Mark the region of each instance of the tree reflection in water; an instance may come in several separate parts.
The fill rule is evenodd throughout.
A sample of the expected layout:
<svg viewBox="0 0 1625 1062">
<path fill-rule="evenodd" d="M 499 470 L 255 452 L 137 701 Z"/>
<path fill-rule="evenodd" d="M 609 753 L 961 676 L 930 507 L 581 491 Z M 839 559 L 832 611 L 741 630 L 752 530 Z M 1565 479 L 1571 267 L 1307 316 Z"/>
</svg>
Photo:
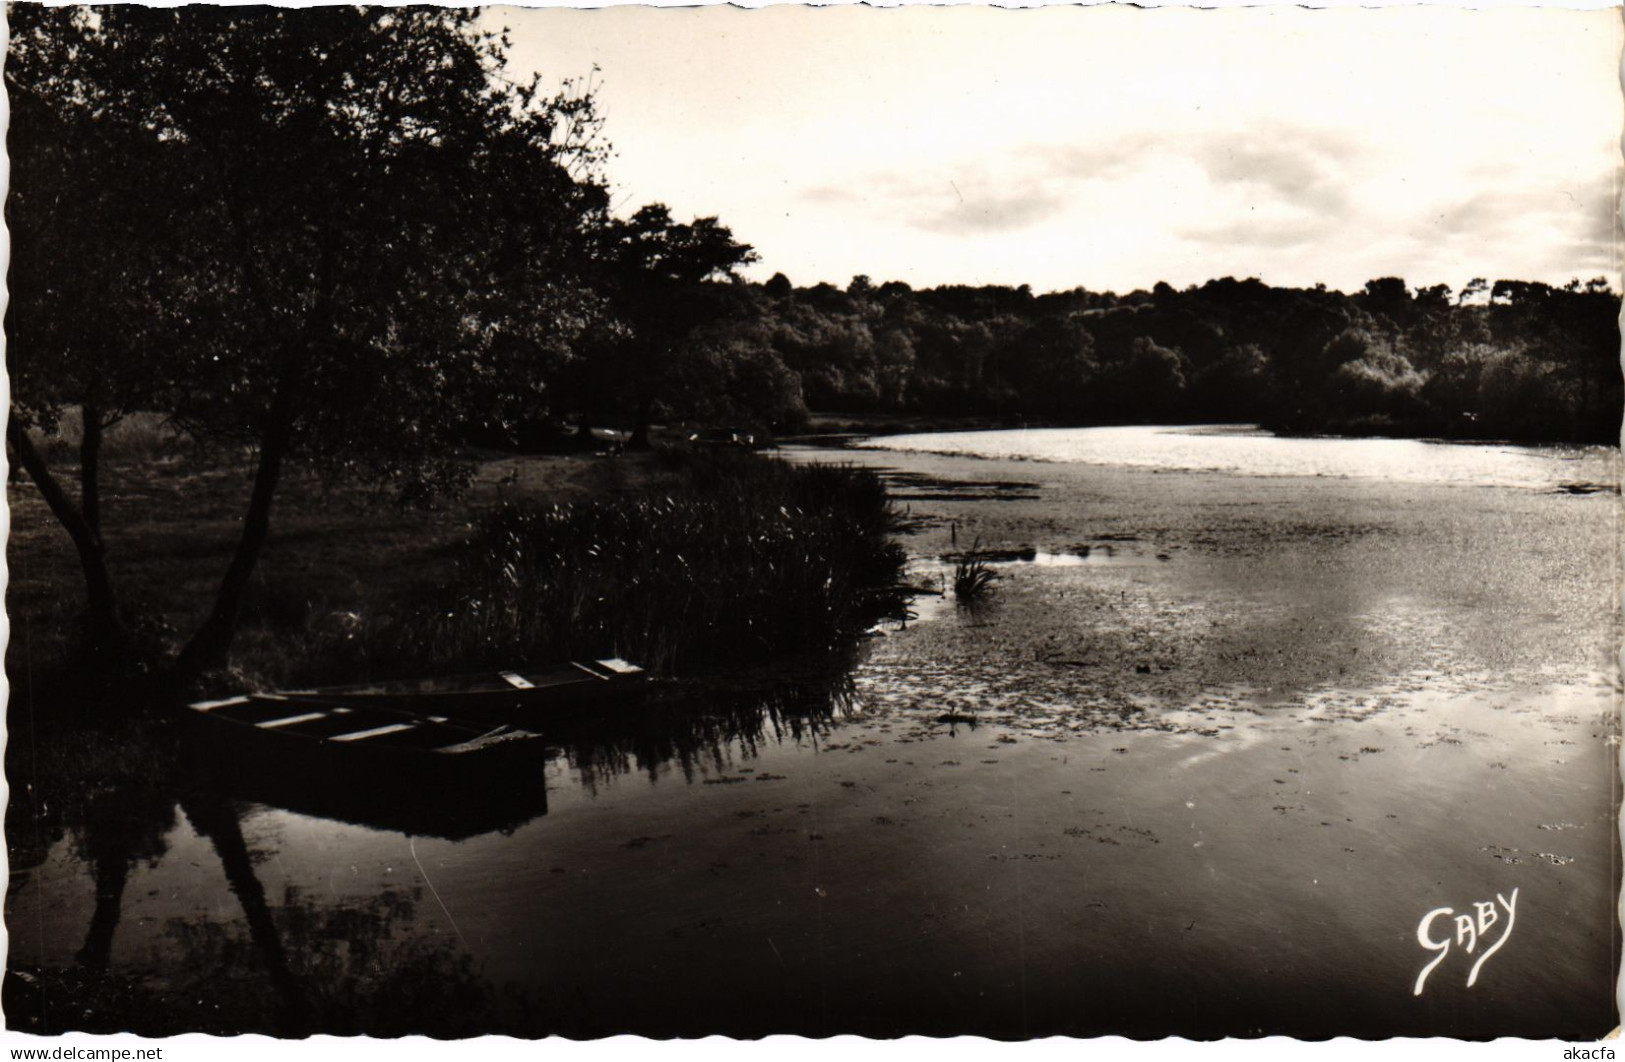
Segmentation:
<svg viewBox="0 0 1625 1062">
<path fill-rule="evenodd" d="M 181 796 L 181 807 L 196 833 L 210 840 L 220 860 L 231 891 L 238 899 L 259 958 L 282 1002 L 279 1029 L 290 1034 L 304 1033 L 308 1026 L 308 1009 L 301 980 L 292 972 L 263 888 L 254 870 L 254 862 L 241 829 L 239 812 L 236 806 L 208 791 L 193 791 Z"/>
<path fill-rule="evenodd" d="M 261 1030 L 280 1035 L 333 1034 L 466 1036 L 488 1031 L 488 1023 L 499 1020 L 494 989 L 475 972 L 471 956 L 455 952 L 449 940 L 410 935 L 422 889 L 386 890 L 359 902 L 332 904 L 290 885 L 273 910 L 253 869 L 257 860 L 242 838 L 239 807 L 222 800 L 193 798 L 184 806 L 194 827 L 211 840 L 245 916 L 242 923 L 176 918 L 168 923 L 166 935 L 194 980 L 187 994 L 203 993 L 217 1000 L 226 988 L 219 1031 Z M 269 1009 L 258 998 L 258 971 L 269 978 L 277 994 Z"/>
<path fill-rule="evenodd" d="M 14 946 L 4 985 L 4 1005 L 14 1027 L 36 1033 L 133 1031 L 156 1036 L 183 1032 L 466 1036 L 500 1032 L 533 1037 L 555 1029 L 563 1000 L 541 1001 L 486 979 L 454 938 L 423 932 L 418 920 L 422 889 L 384 888 L 362 899 L 338 901 L 290 886 L 270 897 L 255 868 L 276 854 L 254 848 L 241 827 L 246 809 L 259 805 L 405 835 L 461 840 L 483 833 L 511 832 L 547 811 L 539 763 L 535 783 L 471 796 L 437 791 L 418 801 L 345 791 L 344 785 L 275 787 L 257 770 L 200 771 L 178 728 L 135 716 L 27 736 L 32 765 L 19 764 L 19 742 L 11 747 L 7 769 L 24 799 L 15 800 L 7 827 L 16 870 L 7 903 L 9 922 L 17 893 L 42 864 L 52 838 L 68 837 L 72 856 L 94 882 L 94 907 L 72 967 L 24 966 Z M 766 679 L 690 685 L 631 710 L 611 711 L 552 734 L 550 742 L 588 789 L 614 775 L 636 771 L 654 776 L 671 764 L 691 781 L 701 767 L 755 754 L 764 745 L 824 735 L 851 705 L 850 658 L 837 667 L 808 667 Z M 114 948 L 133 867 L 160 864 L 181 816 L 214 851 L 241 918 L 171 917 L 147 961 L 121 956 Z"/>
<path fill-rule="evenodd" d="M 106 999 L 128 995 L 108 968 L 132 868 L 143 862 L 155 866 L 168 851 L 167 837 L 175 825 L 175 746 L 169 730 L 139 713 L 111 714 L 104 706 L 75 703 L 44 709 L 26 698 L 13 701 L 8 716 L 7 776 L 12 788 L 6 816 L 6 837 L 11 869 L 7 898 L 7 923 L 15 939 L 19 929 L 11 915 L 13 897 L 34 879 L 53 844 L 65 839 L 74 858 L 85 867 L 93 886 L 95 903 L 72 969 L 52 978 L 44 971 L 16 970 L 16 959 L 9 960 L 3 991 L 4 1008 L 12 1026 L 38 1032 L 90 1027 L 107 1008 Z"/>
<path fill-rule="evenodd" d="M 95 884 L 95 904 L 91 922 L 76 960 L 89 971 L 101 971 L 106 969 L 130 871 L 137 862 L 157 863 L 167 851 L 165 838 L 175 822 L 173 801 L 164 793 L 149 786 L 133 785 L 120 790 L 101 786 L 88 793 L 80 811 L 82 816 L 72 832 L 75 854 L 90 870 Z"/>
</svg>

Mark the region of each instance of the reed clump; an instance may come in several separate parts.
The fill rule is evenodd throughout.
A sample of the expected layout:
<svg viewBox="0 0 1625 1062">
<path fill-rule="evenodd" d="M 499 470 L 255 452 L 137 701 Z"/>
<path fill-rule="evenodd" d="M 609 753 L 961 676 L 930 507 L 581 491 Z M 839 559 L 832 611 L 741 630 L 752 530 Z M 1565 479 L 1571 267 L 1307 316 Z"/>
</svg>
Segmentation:
<svg viewBox="0 0 1625 1062">
<path fill-rule="evenodd" d="M 899 583 L 904 555 L 888 537 L 890 514 L 884 488 L 871 472 L 831 466 L 795 466 L 754 455 L 675 455 L 680 487 L 654 496 L 580 504 L 507 504 L 490 514 L 475 531 L 439 606 L 402 619 L 387 640 L 420 667 L 473 667 L 566 657 L 620 655 L 661 673 L 697 671 L 791 654 L 816 654 L 838 648 L 882 617 L 899 613 L 905 603 Z"/>
<path fill-rule="evenodd" d="M 970 606 L 983 602 L 989 594 L 997 575 L 983 558 L 968 555 L 956 560 L 953 576 L 953 586 L 955 599 L 961 606 Z"/>
</svg>

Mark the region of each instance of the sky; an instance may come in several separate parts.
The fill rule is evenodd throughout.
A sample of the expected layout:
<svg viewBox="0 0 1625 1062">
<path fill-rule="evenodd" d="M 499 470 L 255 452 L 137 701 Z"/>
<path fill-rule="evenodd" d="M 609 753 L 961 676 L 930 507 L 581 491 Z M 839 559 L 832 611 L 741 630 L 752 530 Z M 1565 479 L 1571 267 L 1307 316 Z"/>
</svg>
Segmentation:
<svg viewBox="0 0 1625 1062">
<path fill-rule="evenodd" d="M 1414 286 L 1506 278 L 1558 282 L 1607 274 L 1618 286 L 1622 28 L 1618 10 L 1390 8 L 1143 9 L 1111 6 L 1038 8 L 492 9 L 488 18 L 512 29 L 511 70 L 556 80 L 594 74 L 605 134 L 616 151 L 607 168 L 618 213 L 662 201 L 681 219 L 716 215 L 761 256 L 746 275 L 845 285 L 857 274 L 924 287 L 947 283 L 1029 285 L 1038 292 L 1078 287 L 1124 292 L 1165 281 L 1181 288 L 1221 276 L 1257 277 L 1270 284 L 1355 289 L 1374 276 L 1402 276 Z"/>
</svg>

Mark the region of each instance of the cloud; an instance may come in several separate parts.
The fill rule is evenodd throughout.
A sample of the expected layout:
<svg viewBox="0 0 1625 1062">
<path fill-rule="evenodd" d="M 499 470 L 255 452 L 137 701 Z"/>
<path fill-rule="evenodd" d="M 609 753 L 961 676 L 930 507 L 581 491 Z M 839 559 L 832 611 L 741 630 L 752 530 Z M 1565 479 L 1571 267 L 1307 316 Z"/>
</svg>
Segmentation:
<svg viewBox="0 0 1625 1062">
<path fill-rule="evenodd" d="M 1481 274 L 1565 277 L 1615 270 L 1619 261 L 1616 175 L 1610 167 L 1585 180 L 1571 163 L 1555 171 L 1506 161 L 1498 164 L 1422 152 L 1371 129 L 1322 129 L 1278 123 L 1237 130 L 1202 128 L 1176 135 L 1136 130 L 1094 137 L 1069 129 L 1079 142 L 1036 141 L 977 156 L 957 145 L 942 159 L 915 158 L 911 169 L 829 176 L 801 193 L 836 230 L 883 232 L 900 246 L 911 246 L 909 232 L 957 244 L 983 269 L 1049 269 L 1058 284 L 1110 267 L 1137 278 L 1226 272 L 1275 275 L 1296 282 L 1360 283 L 1368 276 L 1402 275 L 1421 284 Z M 935 242 L 930 255 L 953 255 L 945 243 Z"/>
<path fill-rule="evenodd" d="M 1529 248 L 1537 257 L 1541 267 L 1555 274 L 1617 268 L 1621 246 L 1618 213 L 1617 175 L 1609 172 L 1577 185 L 1552 184 L 1542 188 L 1506 187 L 1478 192 L 1457 202 L 1434 207 L 1425 232 L 1415 233 L 1414 243 L 1448 247 L 1506 245 Z"/>
<path fill-rule="evenodd" d="M 938 233 L 998 233 L 1028 228 L 1065 210 L 1065 201 L 1039 184 L 1028 184 L 1024 182 L 1013 187 L 984 190 L 973 189 L 967 194 L 954 189 L 962 198 L 953 205 L 914 217 L 911 222 L 915 227 Z"/>
<path fill-rule="evenodd" d="M 1026 153 L 1048 178 L 1068 180 L 1103 180 L 1127 176 L 1134 167 L 1141 164 L 1150 153 L 1165 149 L 1167 139 L 1136 132 L 1095 141 L 1085 145 L 1055 144 L 1034 146 Z"/>
<path fill-rule="evenodd" d="M 1207 227 L 1188 227 L 1180 230 L 1180 235 L 1191 241 L 1225 247 L 1289 248 L 1317 244 L 1327 239 L 1340 226 L 1336 219 L 1328 217 L 1305 216 L 1290 218 L 1253 216 L 1219 225 Z"/>
<path fill-rule="evenodd" d="M 1232 133 L 1207 132 L 1186 145 L 1182 155 L 1201 170 L 1212 197 L 1213 223 L 1181 225 L 1176 231 L 1182 239 L 1223 249 L 1242 247 L 1274 250 L 1307 247 L 1330 240 L 1357 210 L 1357 183 L 1346 160 L 1359 158 L 1367 148 L 1358 140 L 1311 129 L 1277 126 Z"/>
<path fill-rule="evenodd" d="M 862 197 L 849 188 L 832 185 L 820 185 L 802 189 L 797 195 L 802 201 L 817 205 L 837 205 L 861 202 Z"/>
<path fill-rule="evenodd" d="M 1193 143 L 1188 153 L 1215 186 L 1262 192 L 1269 201 L 1311 213 L 1341 215 L 1351 207 L 1351 179 L 1342 160 L 1360 154 L 1363 146 L 1353 140 L 1331 136 L 1323 132 L 1287 127 L 1275 127 L 1231 135 L 1208 135 Z"/>
<path fill-rule="evenodd" d="M 1438 211 L 1435 226 L 1446 235 L 1473 235 L 1517 227 L 1557 227 L 1599 239 L 1611 239 L 1616 224 L 1610 192 L 1594 189 L 1577 191 L 1562 188 L 1539 190 L 1497 190 L 1478 193 Z"/>
<path fill-rule="evenodd" d="M 1311 129 L 1276 127 L 1236 133 L 1209 131 L 1175 138 L 1136 131 L 1097 138 L 1085 143 L 1032 143 L 1010 151 L 999 160 L 959 159 L 933 167 L 944 176 L 874 173 L 843 184 L 823 184 L 802 190 L 801 199 L 820 205 L 863 203 L 870 212 L 932 233 L 975 237 L 1021 230 L 1058 218 L 1082 202 L 1138 198 L 1154 212 L 1157 203 L 1191 191 L 1175 192 L 1184 174 L 1198 173 L 1214 210 L 1230 213 L 1231 223 L 1206 228 L 1178 225 L 1176 213 L 1167 214 L 1167 225 L 1185 237 L 1279 247 L 1313 235 L 1305 216 L 1338 217 L 1351 210 L 1350 181 L 1339 159 L 1358 150 L 1356 142 Z M 1271 220 L 1261 221 L 1239 216 L 1241 211 L 1258 211 Z"/>
<path fill-rule="evenodd" d="M 1145 150 L 1152 145 L 1151 138 L 1139 134 L 1100 140 L 1089 145 L 1035 144 L 1016 150 L 992 174 L 982 163 L 959 168 L 960 178 L 935 186 L 953 191 L 954 202 L 908 213 L 909 225 L 938 234 L 982 235 L 1022 230 L 1059 216 L 1087 192 L 1087 183 L 1130 179 L 1132 169 L 1142 163 Z"/>
<path fill-rule="evenodd" d="M 1569 271 L 1583 279 L 1589 279 L 1592 274 L 1599 272 L 1618 273 L 1620 266 L 1620 249 L 1614 242 L 1600 243 L 1594 241 L 1575 242 L 1559 249 L 1556 264 L 1558 272 Z"/>
<path fill-rule="evenodd" d="M 910 227 L 940 234 L 982 235 L 1026 229 L 1065 210 L 1065 199 L 1043 179 L 1024 174 L 992 175 L 979 165 L 963 165 L 949 168 L 942 176 L 929 178 L 918 174 L 870 174 L 843 184 L 826 184 L 805 188 L 797 194 L 802 201 L 819 206 L 853 207 L 879 219 L 898 220 Z"/>
</svg>

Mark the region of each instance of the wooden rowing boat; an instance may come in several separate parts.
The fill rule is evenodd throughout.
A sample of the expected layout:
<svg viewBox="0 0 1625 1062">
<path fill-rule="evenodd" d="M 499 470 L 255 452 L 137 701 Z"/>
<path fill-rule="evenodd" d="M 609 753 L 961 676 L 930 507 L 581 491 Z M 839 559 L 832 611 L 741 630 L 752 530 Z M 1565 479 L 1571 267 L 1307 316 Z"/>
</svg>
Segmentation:
<svg viewBox="0 0 1625 1062">
<path fill-rule="evenodd" d="M 609 702 L 628 703 L 642 696 L 646 677 L 644 669 L 617 657 L 583 662 L 567 662 L 548 666 L 424 679 L 393 680 L 325 687 L 278 691 L 274 696 L 293 701 L 328 706 L 379 707 L 474 720 L 497 720 L 539 727 L 557 710 L 585 707 Z"/>
<path fill-rule="evenodd" d="M 316 704 L 300 698 L 256 693 L 220 700 L 195 702 L 189 706 L 195 717 L 213 724 L 209 731 L 222 737 L 248 740 L 259 748 L 303 748 L 355 760 L 369 759 L 392 763 L 431 758 L 439 760 L 500 758 L 533 741 L 539 743 L 540 734 L 507 726 L 472 725 L 440 715 L 419 715 L 384 705 L 348 704 Z"/>
<path fill-rule="evenodd" d="M 468 724 L 441 716 L 423 716 L 383 706 L 317 704 L 273 694 L 254 694 L 191 704 L 193 763 L 212 788 L 232 797 L 330 819 L 413 834 L 458 839 L 498 829 L 511 829 L 546 812 L 545 764 L 548 746 L 537 733 L 505 725 Z"/>
</svg>

